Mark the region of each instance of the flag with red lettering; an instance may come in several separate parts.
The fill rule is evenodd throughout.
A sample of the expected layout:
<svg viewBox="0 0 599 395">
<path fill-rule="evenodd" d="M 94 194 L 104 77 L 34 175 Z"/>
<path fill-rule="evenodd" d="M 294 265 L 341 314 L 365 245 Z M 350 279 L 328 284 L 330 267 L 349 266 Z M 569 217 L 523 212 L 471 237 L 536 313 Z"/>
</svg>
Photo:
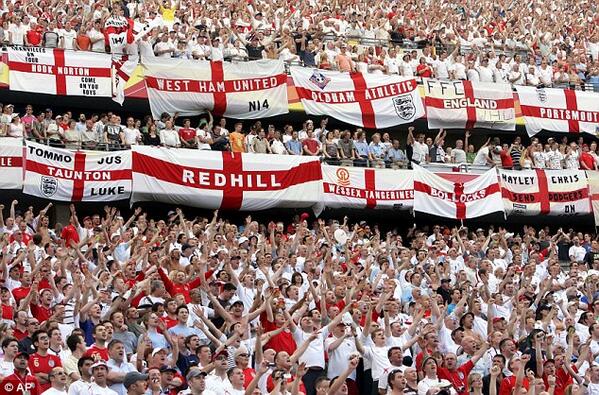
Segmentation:
<svg viewBox="0 0 599 395">
<path fill-rule="evenodd" d="M 542 130 L 568 133 L 575 133 L 584 132 L 594 134 L 599 133 L 599 97 L 598 93 L 565 89 L 540 88 L 524 86 L 516 86 L 521 109 L 525 122 L 526 129 L 529 136 L 534 135 Z"/>
<path fill-rule="evenodd" d="M 0 189 L 21 189 L 23 184 L 23 139 L 5 137 L 0 139 L 0 174 L 2 175 L 0 178 Z"/>
<path fill-rule="evenodd" d="M 411 209 L 413 205 L 414 194 L 413 181 L 413 172 L 408 170 L 379 169 L 355 167 L 345 167 L 322 165 L 324 201 L 325 207 L 336 208 L 349 208 L 400 209 Z"/>
<path fill-rule="evenodd" d="M 160 148 L 156 147 L 133 146 L 133 185 L 132 202 L 141 201 L 154 201 L 212 209 L 218 208 L 232 210 L 261 210 L 278 207 L 312 207 L 322 199 L 322 177 L 320 163 L 318 158 L 299 156 L 236 153 L 215 151 L 203 151 L 199 154 L 197 150 Z"/>
<path fill-rule="evenodd" d="M 299 97 L 307 114 L 330 116 L 349 124 L 372 129 L 379 128 L 386 128 L 411 122 L 424 116 L 424 107 L 418 91 L 416 79 L 393 75 L 386 75 L 364 74 L 359 72 L 351 73 L 346 73 L 299 67 L 291 67 L 290 72 Z"/>
<path fill-rule="evenodd" d="M 504 212 L 496 169 L 491 169 L 471 180 L 465 182 L 451 181 L 433 173 L 426 169 L 414 164 L 414 210 L 422 213 L 460 220 L 475 218 L 498 212 Z"/>
<path fill-rule="evenodd" d="M 10 90 L 30 92 L 64 96 L 111 97 L 112 93 L 111 76 L 111 58 L 109 54 L 105 54 L 83 51 L 67 51 L 58 48 L 28 47 L 13 46 L 8 48 L 9 86 Z"/>
<path fill-rule="evenodd" d="M 275 116 L 288 113 L 287 80 L 283 62 L 279 60 L 265 60 L 237 63 L 214 61 L 216 62 L 191 60 L 152 58 L 143 61 L 145 81 L 151 110 L 157 120 L 162 113 L 174 114 L 176 112 L 184 116 L 193 116 L 209 111 L 216 115 L 230 116 L 239 119 L 252 119 Z"/>
<path fill-rule="evenodd" d="M 429 79 L 424 79 L 425 101 L 427 111 L 428 127 L 432 129 L 464 129 L 483 128 L 515 131 L 515 114 L 513 93 L 509 84 L 476 82 L 468 81 L 449 81 Z"/>
<path fill-rule="evenodd" d="M 541 169 L 516 171 L 510 170 L 500 170 L 499 175 L 504 206 L 507 214 L 526 215 L 570 215 L 587 214 L 591 213 L 587 177 L 587 172 L 580 170 L 574 170 L 546 171 Z"/>
<path fill-rule="evenodd" d="M 131 151 L 102 152 L 98 151 L 74 151 L 56 148 L 32 142 L 27 142 L 25 153 L 25 176 L 23 193 L 52 200 L 76 202 L 81 201 L 109 201 L 129 199 L 131 190 Z"/>
</svg>

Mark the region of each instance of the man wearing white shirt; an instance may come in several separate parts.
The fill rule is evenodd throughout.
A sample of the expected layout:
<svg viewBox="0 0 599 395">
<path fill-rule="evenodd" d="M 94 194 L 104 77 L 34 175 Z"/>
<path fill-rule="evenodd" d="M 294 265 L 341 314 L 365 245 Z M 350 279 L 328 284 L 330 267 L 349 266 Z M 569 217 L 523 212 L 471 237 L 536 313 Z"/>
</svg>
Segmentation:
<svg viewBox="0 0 599 395">
<path fill-rule="evenodd" d="M 77 33 L 71 26 L 71 22 L 66 22 L 65 27 L 59 31 L 60 43 L 60 47 L 69 50 L 73 50 L 75 47 L 75 40 Z"/>
<path fill-rule="evenodd" d="M 449 79 L 449 70 L 448 65 L 449 63 L 447 59 L 447 55 L 446 51 L 442 51 L 438 59 L 433 60 L 433 69 L 434 67 L 436 77 L 441 80 L 445 80 Z"/>
<path fill-rule="evenodd" d="M 520 69 L 520 65 L 517 63 L 513 63 L 511 70 L 508 74 L 507 77 L 509 82 L 513 85 L 525 85 L 525 75 Z"/>
<path fill-rule="evenodd" d="M 48 377 L 51 385 L 52 386 L 41 394 L 45 395 L 67 395 L 66 387 L 67 383 L 67 375 L 62 367 L 55 367 L 50 371 Z"/>
<path fill-rule="evenodd" d="M 493 71 L 489 65 L 489 61 L 487 58 L 483 58 L 480 62 L 480 64 L 477 68 L 478 74 L 479 72 L 480 82 L 494 82 L 494 75 Z"/>
<path fill-rule="evenodd" d="M 136 371 L 136 368 L 130 363 L 125 361 L 125 348 L 124 343 L 119 340 L 112 340 L 108 346 L 108 350 L 110 358 L 107 363 L 109 370 L 107 378 L 111 389 L 120 395 L 125 395 L 127 392 L 123 383 L 125 376 L 128 372 Z"/>
<path fill-rule="evenodd" d="M 541 83 L 547 87 L 551 87 L 553 82 L 553 68 L 547 64 L 547 60 L 543 59 L 541 64 L 538 69 L 539 78 Z"/>
<path fill-rule="evenodd" d="M 340 375 L 346 370 L 349 365 L 349 357 L 358 351 L 357 346 L 362 346 L 355 339 L 352 332 L 351 324 L 347 324 L 343 322 L 339 322 L 332 330 L 333 337 L 328 337 L 325 341 L 325 346 L 329 357 L 327 375 L 330 380 Z M 356 375 L 355 371 L 350 374 L 348 378 L 355 381 Z"/>
<path fill-rule="evenodd" d="M 582 246 L 580 245 L 580 241 L 578 237 L 576 236 L 571 240 L 573 241 L 573 245 L 569 248 L 568 252 L 568 256 L 569 256 L 571 260 L 581 263 L 584 261 L 584 258 L 586 254 L 586 249 Z"/>
</svg>

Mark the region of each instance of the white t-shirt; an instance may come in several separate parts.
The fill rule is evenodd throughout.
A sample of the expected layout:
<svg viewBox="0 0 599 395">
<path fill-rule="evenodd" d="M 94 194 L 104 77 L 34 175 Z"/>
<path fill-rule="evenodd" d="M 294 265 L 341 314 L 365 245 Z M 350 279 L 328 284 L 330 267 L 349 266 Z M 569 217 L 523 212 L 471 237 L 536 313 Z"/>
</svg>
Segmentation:
<svg viewBox="0 0 599 395">
<path fill-rule="evenodd" d="M 429 150 L 428 146 L 424 143 L 421 143 L 417 141 L 414 141 L 412 145 L 413 150 L 412 159 L 413 161 L 418 162 L 424 162 L 426 159 L 426 155 L 428 154 Z"/>
<path fill-rule="evenodd" d="M 44 395 L 67 395 L 67 392 L 64 390 L 61 391 L 51 387 L 47 390 L 41 393 Z"/>
<path fill-rule="evenodd" d="M 350 336 L 344 339 L 338 347 L 334 350 L 330 349 L 331 344 L 338 340 L 333 336 L 326 338 L 325 343 L 329 358 L 329 363 L 327 373 L 327 377 L 330 379 L 341 375 L 347 368 L 349 364 L 349 356 L 357 351 L 354 338 Z M 355 380 L 356 371 L 353 371 L 348 378 Z"/>
<path fill-rule="evenodd" d="M 299 358 L 299 363 L 304 362 L 308 368 L 313 367 L 318 367 L 325 368 L 324 351 L 324 340 L 328 337 L 329 333 L 328 329 L 325 327 L 315 340 L 311 341 L 305 353 Z M 306 333 L 298 327 L 296 327 L 292 334 L 296 344 L 300 345 L 310 337 L 311 333 Z"/>
<path fill-rule="evenodd" d="M 71 31 L 66 31 L 65 29 L 61 29 L 59 32 L 59 36 L 61 37 L 63 41 L 63 45 L 64 49 L 71 50 L 75 49 L 74 48 L 74 40 L 77 36 L 77 32 L 73 29 L 69 30 Z"/>
<path fill-rule="evenodd" d="M 390 362 L 388 358 L 388 354 L 389 346 L 387 345 L 380 347 L 372 344 L 370 345 L 364 345 L 365 351 L 364 356 L 370 360 L 372 365 L 371 372 L 372 370 L 372 377 L 373 381 L 379 380 L 385 369 L 390 366 Z"/>
<path fill-rule="evenodd" d="M 125 144 L 129 145 L 133 145 L 137 144 L 138 138 L 140 135 L 140 131 L 138 130 L 139 129 L 127 127 L 123 129 L 125 141 Z"/>
<path fill-rule="evenodd" d="M 486 165 L 487 163 L 487 159 L 489 155 L 489 148 L 487 147 L 483 147 L 478 151 L 473 162 L 474 165 Z"/>
</svg>

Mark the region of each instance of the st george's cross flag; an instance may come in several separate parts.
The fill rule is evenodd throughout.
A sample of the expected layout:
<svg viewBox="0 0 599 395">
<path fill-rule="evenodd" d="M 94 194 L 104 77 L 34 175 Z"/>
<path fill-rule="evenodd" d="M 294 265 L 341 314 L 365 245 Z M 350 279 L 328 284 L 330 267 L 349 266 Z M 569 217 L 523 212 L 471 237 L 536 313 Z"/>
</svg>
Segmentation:
<svg viewBox="0 0 599 395">
<path fill-rule="evenodd" d="M 93 201 L 97 202 L 129 199 L 131 188 L 131 151 L 102 152 L 96 151 L 74 151 L 52 147 L 32 142 L 27 142 L 25 153 L 25 175 L 23 193 L 47 199 L 70 202 L 85 201 Z"/>
<path fill-rule="evenodd" d="M 85 51 L 67 51 L 57 48 L 29 47 L 14 46 L 8 48 L 9 84 L 9 90 L 31 92 L 63 96 L 107 97 L 111 97 L 111 56 L 107 54 L 96 53 Z"/>
<path fill-rule="evenodd" d="M 506 214 L 529 215 L 572 215 L 589 214 L 591 209 L 589 199 L 589 192 L 587 180 L 587 174 L 595 173 L 581 170 L 570 170 L 566 169 L 557 171 L 549 170 L 536 169 L 532 170 L 500 170 L 499 174 L 502 196 L 505 208 Z"/>
<path fill-rule="evenodd" d="M 524 86 L 517 86 L 519 101 L 527 132 L 529 136 L 534 135 L 542 130 L 567 133 L 575 133 L 584 132 L 594 134 L 599 133 L 599 97 L 596 93 L 566 89 L 540 88 Z"/>
<path fill-rule="evenodd" d="M 418 165 L 414 165 L 414 211 L 446 218 L 462 220 L 480 217 L 485 215 L 504 211 L 496 170 L 491 169 L 471 180 L 464 182 L 450 181 Z"/>
<path fill-rule="evenodd" d="M 145 81 L 151 110 L 154 118 L 158 119 L 162 113 L 174 114 L 176 112 L 183 116 L 192 116 L 210 111 L 216 115 L 231 117 L 239 119 L 251 119 L 269 117 L 288 113 L 287 80 L 283 62 L 279 60 L 263 60 L 239 63 L 212 61 L 182 60 L 154 58 L 143 60 Z"/>
<path fill-rule="evenodd" d="M 509 84 L 489 83 L 466 81 L 448 81 L 429 79 L 425 79 L 423 83 L 424 86 L 428 125 L 430 129 L 464 129 L 483 128 L 514 131 L 515 127 L 515 114 L 513 93 Z"/>
<path fill-rule="evenodd" d="M 330 116 L 349 124 L 372 129 L 393 127 L 401 124 L 410 123 L 424 115 L 424 107 L 419 94 L 416 80 L 395 75 L 386 75 L 364 74 L 359 72 L 345 73 L 334 71 L 327 71 L 302 67 L 291 67 L 290 72 L 299 97 L 306 113 L 312 115 L 323 115 Z"/>
<path fill-rule="evenodd" d="M 345 208 L 398 209 L 411 209 L 413 205 L 414 194 L 413 185 L 413 171 L 409 170 L 376 169 L 371 168 L 332 166 L 322 165 L 323 178 L 324 206 L 331 208 Z"/>
<path fill-rule="evenodd" d="M 322 175 L 319 159 L 312 157 L 237 153 L 214 151 L 202 151 L 200 156 L 197 150 L 185 149 L 174 149 L 140 146 L 133 146 L 133 187 L 132 202 L 141 201 L 155 201 L 211 209 L 246 210 L 260 210 L 282 207 L 312 207 L 322 199 Z"/>
<path fill-rule="evenodd" d="M 0 189 L 21 189 L 23 184 L 23 140 L 19 138 L 2 137 L 4 138 L 0 138 L 0 174 L 2 175 L 0 178 Z"/>
</svg>

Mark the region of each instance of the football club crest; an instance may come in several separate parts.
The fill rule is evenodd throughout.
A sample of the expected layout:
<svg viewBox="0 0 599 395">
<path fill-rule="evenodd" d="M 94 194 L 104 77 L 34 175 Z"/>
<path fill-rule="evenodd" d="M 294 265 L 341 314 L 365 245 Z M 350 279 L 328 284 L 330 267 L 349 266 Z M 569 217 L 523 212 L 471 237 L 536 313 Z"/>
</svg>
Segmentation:
<svg viewBox="0 0 599 395">
<path fill-rule="evenodd" d="M 319 71 L 318 70 L 314 70 L 312 75 L 309 79 L 311 82 L 322 90 L 326 87 L 331 80 L 331 79 L 323 74 Z"/>
<path fill-rule="evenodd" d="M 409 95 L 405 95 L 397 96 L 392 98 L 394 107 L 398 117 L 404 120 L 411 120 L 415 116 L 416 110 L 415 106 L 413 102 L 412 96 L 408 94 Z"/>
<path fill-rule="evenodd" d="M 348 170 L 342 167 L 340 167 L 336 172 L 337 180 L 338 184 L 342 186 L 346 187 L 350 185 L 350 176 Z"/>
<path fill-rule="evenodd" d="M 54 195 L 58 190 L 58 181 L 55 177 L 41 176 L 40 190 L 43 196 L 48 197 L 50 197 Z"/>
</svg>

